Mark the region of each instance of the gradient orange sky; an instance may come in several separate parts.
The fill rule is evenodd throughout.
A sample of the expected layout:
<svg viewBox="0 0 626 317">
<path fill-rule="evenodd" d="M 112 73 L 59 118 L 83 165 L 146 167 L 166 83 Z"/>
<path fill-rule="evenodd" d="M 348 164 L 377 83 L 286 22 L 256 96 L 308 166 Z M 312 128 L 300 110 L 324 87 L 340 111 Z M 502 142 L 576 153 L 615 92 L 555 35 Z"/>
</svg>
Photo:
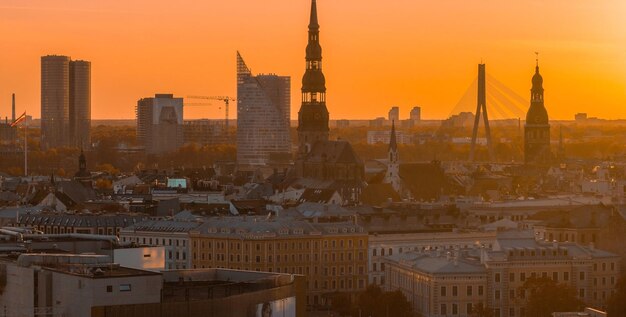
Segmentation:
<svg viewBox="0 0 626 317">
<path fill-rule="evenodd" d="M 626 118 L 626 0 L 466 0 L 393 0 L 389 1 L 355 0 L 317 0 L 331 119 L 384 117 L 391 105 L 401 106 L 401 118 L 407 118 L 411 106 L 421 105 L 424 119 L 444 118 L 448 116 L 476 75 L 476 66 L 483 58 L 489 73 L 527 99 L 535 61 L 534 51 L 539 51 L 545 91 L 546 106 L 552 119 L 571 119 L 576 112 L 607 118 Z M 19 114 L 25 109 L 36 118 L 40 113 L 40 56 L 52 53 L 92 61 L 92 115 L 94 119 L 133 118 L 137 99 L 159 93 L 173 93 L 177 95 L 236 95 L 235 51 L 239 50 L 254 73 L 273 73 L 292 76 L 292 119 L 296 119 L 300 103 L 300 84 L 305 65 L 304 58 L 310 0 L 234 0 L 222 1 L 120 0 L 98 1 L 72 0 L 1 0 L 0 10 L 0 116 L 10 115 L 10 93 L 16 92 Z M 185 108 L 185 119 L 204 117 L 218 118 L 223 114 L 214 101 L 215 108 Z"/>
</svg>

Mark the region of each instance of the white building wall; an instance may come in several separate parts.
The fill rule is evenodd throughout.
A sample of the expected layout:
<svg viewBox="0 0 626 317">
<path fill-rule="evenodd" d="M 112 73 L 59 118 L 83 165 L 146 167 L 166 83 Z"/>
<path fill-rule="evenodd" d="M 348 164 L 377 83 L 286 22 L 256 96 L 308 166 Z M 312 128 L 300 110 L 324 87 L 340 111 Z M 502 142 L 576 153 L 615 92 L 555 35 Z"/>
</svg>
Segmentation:
<svg viewBox="0 0 626 317">
<path fill-rule="evenodd" d="M 134 242 L 139 245 L 158 246 L 164 247 L 165 269 L 186 269 L 191 268 L 190 240 L 187 233 L 149 232 L 135 232 L 122 230 L 120 233 L 120 239 L 124 242 Z"/>
<path fill-rule="evenodd" d="M 33 316 L 34 308 L 34 271 L 30 268 L 26 268 L 11 264 L 1 264 L 6 270 L 6 274 L 4 283 L 6 283 L 0 296 L 0 315 L 6 312 L 6 316 L 13 316 L 17 317 L 28 316 Z"/>
<path fill-rule="evenodd" d="M 160 302 L 162 283 L 160 275 L 151 275 L 127 276 L 119 278 L 88 278 L 81 276 L 54 272 L 52 276 L 53 310 L 55 315 L 69 317 L 76 317 L 91 316 L 91 307 L 103 306 L 154 303 Z M 121 285 L 130 285 L 130 291 L 122 291 Z M 111 285 L 110 292 L 107 287 Z"/>
<path fill-rule="evenodd" d="M 161 271 L 166 269 L 165 252 L 165 247 L 161 246 L 159 247 L 148 247 L 136 248 L 114 249 L 114 262 L 122 266 L 136 269 L 145 270 Z"/>
</svg>

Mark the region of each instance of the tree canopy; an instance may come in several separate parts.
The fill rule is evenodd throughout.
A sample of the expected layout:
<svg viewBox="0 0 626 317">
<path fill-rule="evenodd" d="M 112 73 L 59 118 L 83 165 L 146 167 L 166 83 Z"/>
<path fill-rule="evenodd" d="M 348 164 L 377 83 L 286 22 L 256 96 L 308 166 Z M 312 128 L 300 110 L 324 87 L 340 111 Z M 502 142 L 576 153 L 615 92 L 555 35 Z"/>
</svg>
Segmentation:
<svg viewBox="0 0 626 317">
<path fill-rule="evenodd" d="M 528 294 L 527 309 L 527 316 L 551 317 L 553 312 L 564 312 L 579 311 L 583 309 L 584 304 L 576 295 L 576 290 L 565 284 L 560 284 L 549 278 L 542 277 L 540 278 L 528 278 L 521 289 Z"/>
</svg>

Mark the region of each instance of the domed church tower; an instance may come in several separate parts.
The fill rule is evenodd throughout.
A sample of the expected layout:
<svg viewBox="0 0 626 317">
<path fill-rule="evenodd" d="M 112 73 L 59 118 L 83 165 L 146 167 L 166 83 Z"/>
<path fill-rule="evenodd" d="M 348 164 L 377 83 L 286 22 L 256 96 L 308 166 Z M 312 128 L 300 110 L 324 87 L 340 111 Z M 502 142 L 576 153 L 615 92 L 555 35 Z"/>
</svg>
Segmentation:
<svg viewBox="0 0 626 317">
<path fill-rule="evenodd" d="M 552 156 L 550 149 L 550 127 L 548 114 L 544 104 L 544 98 L 543 79 L 539 72 L 538 59 L 535 73 L 532 78 L 531 99 L 531 104 L 526 117 L 525 128 L 524 149 L 525 163 L 531 165 L 548 165 Z"/>
<path fill-rule="evenodd" d="M 312 0 L 309 27 L 308 44 L 306 48 L 306 71 L 302 80 L 302 104 L 298 116 L 298 122 L 299 156 L 304 156 L 310 152 L 315 142 L 320 141 L 328 141 L 329 137 L 329 113 L 326 106 L 325 92 L 326 93 L 325 79 L 322 69 L 322 49 L 319 42 L 319 27 L 317 13 L 316 1 Z"/>
</svg>

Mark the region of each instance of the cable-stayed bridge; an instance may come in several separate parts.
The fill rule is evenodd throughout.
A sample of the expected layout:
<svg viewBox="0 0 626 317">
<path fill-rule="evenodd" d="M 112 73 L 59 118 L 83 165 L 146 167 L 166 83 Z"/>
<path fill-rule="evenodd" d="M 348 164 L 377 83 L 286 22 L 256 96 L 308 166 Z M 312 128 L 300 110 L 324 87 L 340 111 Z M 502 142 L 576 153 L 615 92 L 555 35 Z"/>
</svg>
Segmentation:
<svg viewBox="0 0 626 317">
<path fill-rule="evenodd" d="M 521 96 L 491 75 L 487 72 L 485 77 L 486 103 L 489 110 L 489 119 L 495 120 L 524 118 L 527 110 L 530 104 L 530 101 Z M 449 114 L 448 117 L 455 115 L 461 112 L 475 112 L 478 95 L 478 75 L 472 82 L 463 95 Z"/>
</svg>

